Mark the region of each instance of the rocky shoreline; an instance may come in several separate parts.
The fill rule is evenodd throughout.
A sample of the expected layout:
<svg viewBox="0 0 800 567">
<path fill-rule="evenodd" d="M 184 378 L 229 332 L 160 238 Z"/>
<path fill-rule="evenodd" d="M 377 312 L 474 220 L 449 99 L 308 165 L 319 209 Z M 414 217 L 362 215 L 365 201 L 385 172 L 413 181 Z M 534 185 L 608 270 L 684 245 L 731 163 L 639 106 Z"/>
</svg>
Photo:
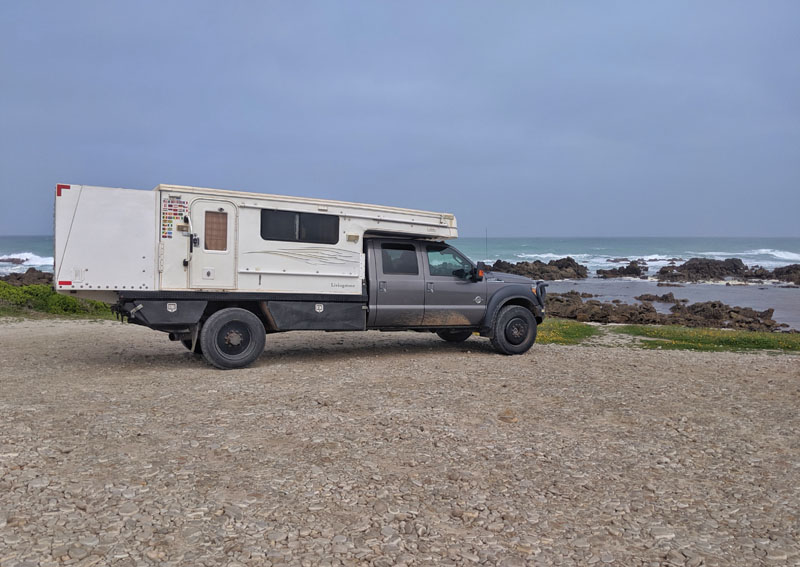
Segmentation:
<svg viewBox="0 0 800 567">
<path fill-rule="evenodd" d="M 722 282 L 733 281 L 751 282 L 778 281 L 800 286 L 800 263 L 768 270 L 760 266 L 747 266 L 738 258 L 719 260 L 700 258 L 692 258 L 678 266 L 673 258 L 670 265 L 661 268 L 654 276 L 659 282 L 670 283 Z M 579 264 L 571 256 L 546 263 L 540 261 L 511 263 L 503 260 L 496 261 L 490 268 L 495 271 L 510 273 L 547 281 L 566 279 L 584 279 L 590 277 L 587 266 Z M 628 277 L 649 279 L 647 273 L 649 269 L 646 260 L 642 259 L 630 261 L 626 258 L 618 258 L 613 262 L 628 262 L 627 265 L 615 268 L 597 270 L 597 278 L 613 278 Z"/>
<path fill-rule="evenodd" d="M 566 293 L 551 293 L 547 295 L 547 310 L 549 316 L 576 320 L 582 322 L 659 325 L 677 325 L 689 327 L 721 328 L 754 331 L 785 331 L 789 326 L 784 323 L 779 323 L 772 319 L 774 309 L 759 311 L 747 307 L 731 306 L 719 301 L 711 301 L 686 304 L 686 300 L 676 299 L 672 293 L 659 296 L 649 294 L 638 296 L 639 304 L 627 304 L 620 301 L 604 302 L 592 299 L 583 300 L 586 295 L 571 291 Z M 654 301 L 674 304 L 668 314 L 658 312 L 653 305 Z"/>
<path fill-rule="evenodd" d="M 25 273 L 12 273 L 5 276 L 0 276 L 0 280 L 14 286 L 35 285 L 41 284 L 46 285 L 52 285 L 53 281 L 53 274 L 41 271 L 35 268 L 29 268 Z"/>
</svg>

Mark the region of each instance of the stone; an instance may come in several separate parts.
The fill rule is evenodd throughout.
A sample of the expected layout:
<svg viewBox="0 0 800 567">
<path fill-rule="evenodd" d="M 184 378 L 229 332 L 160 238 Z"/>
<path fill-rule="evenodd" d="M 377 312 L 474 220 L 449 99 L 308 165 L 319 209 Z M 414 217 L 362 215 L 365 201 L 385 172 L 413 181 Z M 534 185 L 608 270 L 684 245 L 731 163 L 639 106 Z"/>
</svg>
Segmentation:
<svg viewBox="0 0 800 567">
<path fill-rule="evenodd" d="M 671 540 L 675 537 L 675 533 L 672 529 L 664 527 L 659 526 L 655 526 L 650 529 L 651 536 L 657 540 Z"/>
<path fill-rule="evenodd" d="M 138 507 L 135 503 L 131 502 L 127 502 L 120 506 L 118 510 L 120 515 L 125 516 L 132 516 L 138 512 Z"/>
</svg>

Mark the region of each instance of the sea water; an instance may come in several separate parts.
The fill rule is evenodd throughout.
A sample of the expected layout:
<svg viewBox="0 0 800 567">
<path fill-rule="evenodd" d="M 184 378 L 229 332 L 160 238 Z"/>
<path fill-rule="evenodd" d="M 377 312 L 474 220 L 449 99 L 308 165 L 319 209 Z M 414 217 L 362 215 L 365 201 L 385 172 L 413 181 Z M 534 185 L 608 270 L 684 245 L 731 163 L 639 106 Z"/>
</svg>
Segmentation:
<svg viewBox="0 0 800 567">
<path fill-rule="evenodd" d="M 26 260 L 23 264 L 18 265 L 0 261 L 0 275 L 6 275 L 13 272 L 23 272 L 32 267 L 48 272 L 53 272 L 54 252 L 53 236 L 0 236 L 0 258 L 17 258 Z"/>
<path fill-rule="evenodd" d="M 607 269 L 624 265 L 633 260 L 645 260 L 649 269 L 648 274 L 653 275 L 662 267 L 673 261 L 679 264 L 693 257 L 722 260 L 730 258 L 739 258 L 748 266 L 758 265 L 771 270 L 778 267 L 800 262 L 800 238 L 774 238 L 626 237 L 598 237 L 596 238 L 459 238 L 452 243 L 474 261 L 493 262 L 498 259 L 514 262 L 539 260 L 544 262 L 569 256 L 589 268 L 590 276 L 595 275 L 597 269 Z"/>
</svg>

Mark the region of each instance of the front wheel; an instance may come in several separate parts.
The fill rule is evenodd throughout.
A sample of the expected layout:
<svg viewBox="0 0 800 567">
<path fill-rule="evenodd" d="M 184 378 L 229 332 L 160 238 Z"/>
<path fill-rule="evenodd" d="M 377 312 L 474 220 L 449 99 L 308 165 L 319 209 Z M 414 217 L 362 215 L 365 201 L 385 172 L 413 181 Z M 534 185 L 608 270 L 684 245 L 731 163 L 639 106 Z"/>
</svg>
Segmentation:
<svg viewBox="0 0 800 567">
<path fill-rule="evenodd" d="M 447 330 L 442 330 L 436 331 L 436 334 L 442 339 L 448 342 L 456 343 L 460 343 L 466 341 L 472 334 L 472 330 L 445 329 Z"/>
<path fill-rule="evenodd" d="M 507 305 L 500 310 L 494 322 L 491 343 L 497 352 L 509 355 L 526 353 L 533 345 L 537 334 L 537 322 L 532 313 L 524 307 L 516 305 Z"/>
<path fill-rule="evenodd" d="M 227 308 L 219 311 L 210 316 L 203 326 L 200 335 L 200 343 L 204 358 L 211 364 L 221 369 L 241 368 L 247 366 L 256 360 L 263 351 L 265 344 L 265 327 L 259 318 L 251 312 L 240 308 Z"/>
</svg>

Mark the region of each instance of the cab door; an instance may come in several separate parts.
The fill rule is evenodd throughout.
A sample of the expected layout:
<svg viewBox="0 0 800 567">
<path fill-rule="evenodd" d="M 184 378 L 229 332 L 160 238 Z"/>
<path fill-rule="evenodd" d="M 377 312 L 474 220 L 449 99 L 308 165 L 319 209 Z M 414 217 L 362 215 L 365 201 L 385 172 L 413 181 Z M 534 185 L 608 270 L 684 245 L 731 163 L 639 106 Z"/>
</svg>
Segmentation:
<svg viewBox="0 0 800 567">
<path fill-rule="evenodd" d="M 192 250 L 189 257 L 189 287 L 197 289 L 228 289 L 236 287 L 236 250 L 237 210 L 233 203 L 226 201 L 199 199 L 191 203 L 190 210 L 190 219 L 192 223 L 193 239 Z"/>
<path fill-rule="evenodd" d="M 376 304 L 376 317 L 372 325 L 376 327 L 413 327 L 422 325 L 424 306 L 424 279 L 421 260 L 417 246 L 413 241 L 376 241 L 373 245 L 373 254 L 377 289 L 372 288 L 370 293 L 374 293 Z"/>
<path fill-rule="evenodd" d="M 419 244 L 423 249 L 423 257 L 425 261 L 425 309 L 423 321 L 424 326 L 440 327 L 477 326 L 482 322 L 486 310 L 487 282 L 483 279 L 474 282 L 471 276 L 475 266 L 456 249 L 441 243 Z"/>
</svg>

